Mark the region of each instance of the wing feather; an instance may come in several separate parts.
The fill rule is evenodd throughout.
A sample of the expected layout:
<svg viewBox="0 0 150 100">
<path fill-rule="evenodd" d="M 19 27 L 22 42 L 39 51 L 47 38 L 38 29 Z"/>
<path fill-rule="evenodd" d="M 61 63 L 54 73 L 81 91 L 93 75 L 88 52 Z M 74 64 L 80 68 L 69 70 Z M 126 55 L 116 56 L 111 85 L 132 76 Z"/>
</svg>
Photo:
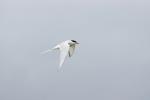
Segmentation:
<svg viewBox="0 0 150 100">
<path fill-rule="evenodd" d="M 69 45 L 64 45 L 66 46 L 62 46 L 60 49 L 60 65 L 59 63 L 60 69 L 65 60 L 67 55 L 68 55 L 69 49 L 70 48 Z"/>
</svg>

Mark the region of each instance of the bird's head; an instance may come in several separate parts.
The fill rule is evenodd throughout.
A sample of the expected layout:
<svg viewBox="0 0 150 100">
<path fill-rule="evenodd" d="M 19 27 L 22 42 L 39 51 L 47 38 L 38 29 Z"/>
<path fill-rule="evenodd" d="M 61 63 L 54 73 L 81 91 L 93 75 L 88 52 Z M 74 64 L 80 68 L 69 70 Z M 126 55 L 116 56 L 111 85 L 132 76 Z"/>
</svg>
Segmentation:
<svg viewBox="0 0 150 100">
<path fill-rule="evenodd" d="M 75 40 L 71 40 L 71 43 L 74 44 L 80 44 Z"/>
</svg>

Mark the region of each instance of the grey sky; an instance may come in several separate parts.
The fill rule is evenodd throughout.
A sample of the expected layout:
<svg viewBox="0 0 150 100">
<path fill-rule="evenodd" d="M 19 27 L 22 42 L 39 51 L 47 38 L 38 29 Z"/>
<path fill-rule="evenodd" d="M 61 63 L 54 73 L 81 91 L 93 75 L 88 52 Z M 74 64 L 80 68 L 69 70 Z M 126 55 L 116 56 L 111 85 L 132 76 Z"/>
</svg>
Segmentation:
<svg viewBox="0 0 150 100">
<path fill-rule="evenodd" d="M 63 0 L 1 0 L 0 5 L 0 49 L 0 100 L 149 100 L 150 98 L 150 43 L 150 0 L 126 0 L 122 1 L 118 0 Z M 40 55 L 40 52 L 52 47 L 56 44 L 67 39 L 74 39 L 80 42 L 80 46 L 76 50 L 75 55 L 64 63 L 62 72 L 57 72 L 58 62 L 58 53 L 56 52 L 50 53 L 46 55 Z"/>
</svg>

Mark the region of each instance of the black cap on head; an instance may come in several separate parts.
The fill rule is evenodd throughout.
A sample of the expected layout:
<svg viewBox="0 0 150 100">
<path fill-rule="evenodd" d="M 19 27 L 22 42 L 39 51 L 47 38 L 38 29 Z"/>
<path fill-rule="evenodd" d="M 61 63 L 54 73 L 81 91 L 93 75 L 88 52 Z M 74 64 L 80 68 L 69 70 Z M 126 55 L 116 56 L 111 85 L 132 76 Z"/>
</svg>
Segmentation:
<svg viewBox="0 0 150 100">
<path fill-rule="evenodd" d="M 79 44 L 77 41 L 73 40 L 70 40 L 76 44 Z"/>
<path fill-rule="evenodd" d="M 70 41 L 77 43 L 77 41 L 73 40 Z"/>
</svg>

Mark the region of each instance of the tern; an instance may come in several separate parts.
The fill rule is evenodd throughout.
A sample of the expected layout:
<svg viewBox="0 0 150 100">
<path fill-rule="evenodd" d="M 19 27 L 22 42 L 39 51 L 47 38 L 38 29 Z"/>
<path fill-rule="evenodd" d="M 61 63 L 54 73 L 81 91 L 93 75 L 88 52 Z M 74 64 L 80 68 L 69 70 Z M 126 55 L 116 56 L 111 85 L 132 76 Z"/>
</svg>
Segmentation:
<svg viewBox="0 0 150 100">
<path fill-rule="evenodd" d="M 67 56 L 72 57 L 72 56 L 74 53 L 76 45 L 79 44 L 76 40 L 68 40 L 64 41 L 57 45 L 51 49 L 49 49 L 41 53 L 44 54 L 54 50 L 59 50 L 60 52 L 60 57 L 59 70 L 61 68 Z"/>
</svg>

